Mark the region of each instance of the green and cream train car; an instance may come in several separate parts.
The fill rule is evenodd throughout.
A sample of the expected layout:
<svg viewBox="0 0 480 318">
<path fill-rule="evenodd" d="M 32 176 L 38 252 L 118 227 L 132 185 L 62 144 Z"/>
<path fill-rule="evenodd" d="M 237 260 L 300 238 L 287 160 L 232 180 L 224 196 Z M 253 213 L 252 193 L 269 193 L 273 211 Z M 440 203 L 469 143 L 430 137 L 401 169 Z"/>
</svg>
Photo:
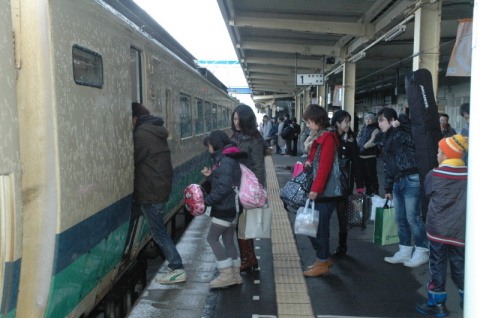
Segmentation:
<svg viewBox="0 0 480 318">
<path fill-rule="evenodd" d="M 139 9 L 129 0 L 104 2 L 100 0 L 0 0 L 1 35 L 0 120 L 0 199 L 1 269 L 1 317 L 86 317 L 131 267 L 150 238 L 142 217 L 132 217 L 133 163 L 131 101 L 143 102 L 154 115 L 162 116 L 170 133 L 169 141 L 174 165 L 174 186 L 164 217 L 166 222 L 181 208 L 183 190 L 188 184 L 202 181 L 201 169 L 210 159 L 202 143 L 203 135 L 214 129 L 227 129 L 232 111 L 238 102 L 228 95 L 225 88 L 196 67 L 186 51 L 172 39 L 167 46 L 160 41 L 170 36 Z M 140 20 L 136 22 L 120 11 L 128 12 Z"/>
<path fill-rule="evenodd" d="M 0 317 L 14 316 L 17 302 L 21 261 L 22 227 L 21 175 L 18 127 L 18 118 L 16 98 L 16 73 L 12 35 L 11 10 L 9 2 L 2 0 L 0 4 L 0 19 L 2 26 L 0 30 L 0 137 L 0 285 Z"/>
</svg>

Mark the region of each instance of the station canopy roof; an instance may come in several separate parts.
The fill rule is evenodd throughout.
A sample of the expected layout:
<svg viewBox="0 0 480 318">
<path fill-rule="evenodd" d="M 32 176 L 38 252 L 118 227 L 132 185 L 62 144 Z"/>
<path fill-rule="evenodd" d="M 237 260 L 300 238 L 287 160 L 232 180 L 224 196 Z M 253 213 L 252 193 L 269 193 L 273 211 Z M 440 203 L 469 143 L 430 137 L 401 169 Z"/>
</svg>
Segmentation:
<svg viewBox="0 0 480 318">
<path fill-rule="evenodd" d="M 345 60 L 350 61 L 356 54 L 359 59 L 356 63 L 356 87 L 357 91 L 388 85 L 403 73 L 412 69 L 414 28 L 414 12 L 422 5 L 438 2 L 434 0 L 233 0 L 217 0 L 242 68 L 255 100 L 267 95 L 271 95 L 289 97 L 299 90 L 296 81 L 296 74 L 324 74 L 329 83 L 342 83 L 342 74 L 335 74 Z M 439 79 L 444 78 L 447 66 L 455 41 L 459 19 L 473 18 L 473 1 L 453 0 L 443 0 L 441 11 L 440 71 Z M 401 29 L 394 36 L 390 36 L 397 28 Z"/>
</svg>

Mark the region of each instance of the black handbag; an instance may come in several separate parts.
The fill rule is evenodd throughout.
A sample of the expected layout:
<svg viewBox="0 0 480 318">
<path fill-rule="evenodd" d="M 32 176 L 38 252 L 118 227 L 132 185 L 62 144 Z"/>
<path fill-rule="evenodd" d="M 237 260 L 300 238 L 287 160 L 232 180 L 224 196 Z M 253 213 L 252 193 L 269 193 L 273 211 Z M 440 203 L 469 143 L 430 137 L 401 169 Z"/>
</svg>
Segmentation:
<svg viewBox="0 0 480 318">
<path fill-rule="evenodd" d="M 280 135 L 284 139 L 288 139 L 292 137 L 293 137 L 294 131 L 293 125 L 290 124 L 283 128 L 283 129 Z"/>
<path fill-rule="evenodd" d="M 316 151 L 313 162 L 313 168 L 307 168 L 297 176 L 289 181 L 282 189 L 280 193 L 280 197 L 283 202 L 294 209 L 297 209 L 305 205 L 312 186 L 313 182 L 318 170 L 318 164 L 321 148 L 320 144 Z M 333 165 L 325 186 L 323 193 L 319 194 L 316 201 L 326 201 L 342 199 L 345 191 L 341 185 L 346 183 L 341 181 L 342 175 L 340 169 L 338 159 L 337 149 L 335 147 L 334 160 Z"/>
<path fill-rule="evenodd" d="M 372 201 L 370 197 L 365 194 L 351 194 L 348 198 L 348 204 L 346 212 L 347 224 L 347 228 L 360 227 L 363 231 L 366 227 L 366 224 L 370 218 Z"/>
<path fill-rule="evenodd" d="M 280 192 L 280 198 L 286 205 L 291 207 L 296 210 L 300 207 L 305 206 L 313 181 L 313 169 L 309 169 L 308 171 L 303 171 L 298 175 L 294 178 L 287 182 Z"/>
</svg>

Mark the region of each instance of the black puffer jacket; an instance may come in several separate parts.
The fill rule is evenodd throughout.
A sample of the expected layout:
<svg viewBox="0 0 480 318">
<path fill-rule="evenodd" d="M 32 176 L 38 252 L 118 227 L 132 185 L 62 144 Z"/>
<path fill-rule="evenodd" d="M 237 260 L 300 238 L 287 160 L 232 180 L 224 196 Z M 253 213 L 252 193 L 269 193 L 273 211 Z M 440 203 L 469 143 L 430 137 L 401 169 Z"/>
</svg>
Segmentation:
<svg viewBox="0 0 480 318">
<path fill-rule="evenodd" d="M 227 145 L 223 151 L 217 151 L 212 154 L 215 165 L 212 170 L 211 174 L 207 179 L 211 184 L 211 192 L 204 198 L 205 206 L 212 206 L 211 216 L 222 219 L 235 217 L 236 213 L 236 206 L 235 199 L 236 195 L 235 188 L 240 186 L 241 176 L 241 171 L 238 160 L 246 158 L 247 154 L 239 152 L 238 148 Z"/>
<path fill-rule="evenodd" d="M 241 162 L 253 172 L 262 186 L 266 188 L 266 178 L 265 161 L 264 157 L 265 153 L 265 144 L 263 138 L 259 135 L 255 137 L 250 136 L 241 134 L 241 132 L 235 132 L 232 138 L 237 144 L 240 151 L 245 152 L 249 157 L 244 161 Z"/>
<path fill-rule="evenodd" d="M 467 183 L 467 166 L 455 166 L 444 164 L 428 173 L 425 180 L 425 187 L 426 195 L 429 200 L 429 207 L 425 225 L 427 236 L 430 240 L 446 244 L 461 246 L 465 246 L 466 211 Z"/>
<path fill-rule="evenodd" d="M 167 129 L 163 125 L 163 120 L 159 117 L 145 115 L 139 117 L 133 134 L 134 148 L 134 164 L 135 168 L 134 179 L 134 198 L 137 204 L 154 204 L 167 202 L 172 188 L 173 170 L 169 146 L 167 141 L 168 133 Z"/>
<path fill-rule="evenodd" d="M 394 181 L 406 176 L 418 173 L 417 165 L 415 157 L 415 148 L 411 130 L 411 122 L 403 120 L 398 128 L 390 127 L 383 135 L 384 170 L 385 176 L 385 182 L 384 186 L 386 193 L 392 193 Z"/>
</svg>

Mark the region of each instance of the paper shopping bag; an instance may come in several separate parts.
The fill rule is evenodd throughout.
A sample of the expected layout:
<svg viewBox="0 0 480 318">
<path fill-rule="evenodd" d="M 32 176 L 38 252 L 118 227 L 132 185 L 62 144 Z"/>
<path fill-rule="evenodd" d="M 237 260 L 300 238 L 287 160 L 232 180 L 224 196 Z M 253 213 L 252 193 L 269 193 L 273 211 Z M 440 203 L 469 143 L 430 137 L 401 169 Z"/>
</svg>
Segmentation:
<svg viewBox="0 0 480 318">
<path fill-rule="evenodd" d="M 388 199 L 387 199 L 383 208 L 376 208 L 374 228 L 374 236 L 373 243 L 380 245 L 386 245 L 398 243 L 399 239 L 397 227 L 395 220 L 395 209 L 392 207 L 388 207 Z"/>
<path fill-rule="evenodd" d="M 238 230 L 237 234 L 239 239 L 267 238 L 271 238 L 271 229 L 272 209 L 268 207 L 260 208 L 246 210 L 240 215 L 238 223 Z"/>
</svg>

